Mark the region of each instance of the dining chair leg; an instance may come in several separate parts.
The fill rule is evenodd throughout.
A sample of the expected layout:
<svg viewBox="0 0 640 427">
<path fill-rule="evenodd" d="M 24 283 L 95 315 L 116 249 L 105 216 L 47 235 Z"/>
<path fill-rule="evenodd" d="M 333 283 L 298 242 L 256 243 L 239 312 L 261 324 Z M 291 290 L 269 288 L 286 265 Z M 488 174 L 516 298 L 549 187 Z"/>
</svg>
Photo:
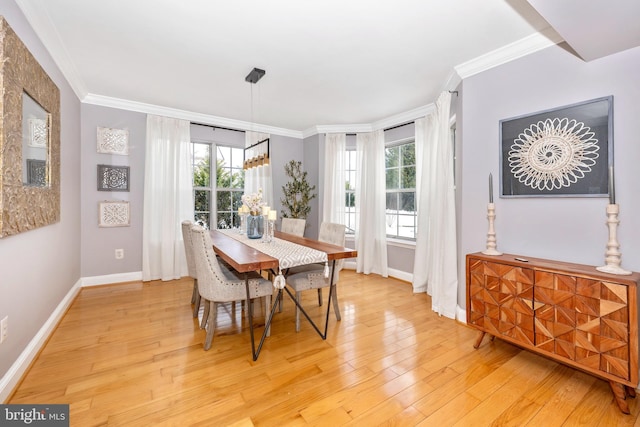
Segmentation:
<svg viewBox="0 0 640 427">
<path fill-rule="evenodd" d="M 300 310 L 298 304 L 301 304 L 300 303 L 300 292 L 296 292 L 296 299 L 297 303 L 295 309 L 296 333 L 297 332 L 299 332 L 300 328 Z"/>
<path fill-rule="evenodd" d="M 194 304 L 193 311 L 193 316 L 194 318 L 198 316 L 199 309 L 200 307 L 201 297 L 198 288 L 197 279 L 194 279 L 194 288 L 192 298 L 192 304 Z"/>
<path fill-rule="evenodd" d="M 204 345 L 204 351 L 209 350 L 211 347 L 214 335 L 216 317 L 217 309 L 217 305 L 214 301 L 209 301 L 210 308 L 206 331 L 206 337 Z"/>
<path fill-rule="evenodd" d="M 201 329 L 205 329 L 210 313 L 210 301 L 206 300 L 204 300 L 203 315 L 200 327 Z"/>
<path fill-rule="evenodd" d="M 194 284 L 192 293 L 191 304 L 195 304 L 196 300 L 196 298 L 199 294 L 199 292 L 197 286 L 197 282 L 195 278 L 194 280 Z"/>
<path fill-rule="evenodd" d="M 337 286 L 333 285 L 332 297 L 332 301 L 334 308 L 335 315 L 337 320 L 340 321 L 341 319 L 340 309 L 338 304 L 337 291 Z"/>
<path fill-rule="evenodd" d="M 322 290 L 322 288 L 318 288 L 317 290 L 318 294 L 318 305 L 321 306 L 323 305 Z"/>
<path fill-rule="evenodd" d="M 265 311 L 264 309 L 265 317 L 265 326 L 268 319 L 270 311 L 271 305 L 271 295 L 265 295 L 264 299 L 265 305 Z M 266 332 L 266 337 L 270 336 L 270 331 L 271 329 L 270 324 Z"/>
</svg>

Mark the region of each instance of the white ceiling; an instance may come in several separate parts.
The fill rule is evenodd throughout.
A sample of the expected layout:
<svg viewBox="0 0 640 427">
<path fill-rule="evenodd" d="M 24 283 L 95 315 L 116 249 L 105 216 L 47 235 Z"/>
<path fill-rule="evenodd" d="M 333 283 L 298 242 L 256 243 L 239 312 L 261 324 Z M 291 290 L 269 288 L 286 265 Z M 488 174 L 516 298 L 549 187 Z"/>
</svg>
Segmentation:
<svg viewBox="0 0 640 427">
<path fill-rule="evenodd" d="M 460 78 L 558 42 L 560 37 L 526 0 L 398 0 L 394 1 L 348 0 L 126 0 L 16 0 L 81 100 L 85 102 L 144 111 L 172 111 L 202 122 L 242 127 L 249 122 L 299 133 L 327 125 L 370 124 L 414 114 L 434 102 L 441 91 L 454 88 Z M 255 85 L 243 80 L 254 66 L 266 70 L 266 75 Z"/>
</svg>

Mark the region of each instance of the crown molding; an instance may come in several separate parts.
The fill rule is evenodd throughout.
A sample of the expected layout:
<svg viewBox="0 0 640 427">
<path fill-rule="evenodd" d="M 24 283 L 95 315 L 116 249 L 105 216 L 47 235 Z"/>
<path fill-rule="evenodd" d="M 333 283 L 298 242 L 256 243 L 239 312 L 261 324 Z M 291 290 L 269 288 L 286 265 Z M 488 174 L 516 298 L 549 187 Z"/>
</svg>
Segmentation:
<svg viewBox="0 0 640 427">
<path fill-rule="evenodd" d="M 233 119 L 199 113 L 178 109 L 116 98 L 93 94 L 88 94 L 81 102 L 88 104 L 114 108 L 125 110 L 157 115 L 166 116 L 198 123 L 246 131 L 251 131 L 303 139 L 303 132 L 299 131 L 259 124 Z"/>
<path fill-rule="evenodd" d="M 435 110 L 435 105 L 432 103 L 404 112 L 377 121 L 372 124 L 373 130 L 377 130 L 389 128 L 411 122 L 419 118 L 424 117 Z"/>
<path fill-rule="evenodd" d="M 453 67 L 462 80 L 463 79 L 514 60 L 523 57 L 559 43 L 564 40 L 550 27 L 540 32 L 536 33 L 474 59 Z"/>
<path fill-rule="evenodd" d="M 76 95 L 81 101 L 87 94 L 86 87 L 70 57 L 69 53 L 65 47 L 59 34 L 45 10 L 34 7 L 32 2 L 21 0 L 16 0 L 16 3 L 54 62 L 58 67 Z"/>
</svg>

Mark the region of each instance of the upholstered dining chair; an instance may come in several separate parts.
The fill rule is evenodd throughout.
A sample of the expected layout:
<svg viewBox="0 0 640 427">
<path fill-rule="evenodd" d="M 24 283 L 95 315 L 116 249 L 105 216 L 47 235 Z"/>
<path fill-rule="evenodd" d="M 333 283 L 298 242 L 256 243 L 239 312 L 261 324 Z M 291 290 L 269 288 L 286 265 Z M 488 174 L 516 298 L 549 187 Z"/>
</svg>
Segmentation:
<svg viewBox="0 0 640 427">
<path fill-rule="evenodd" d="M 198 288 L 196 268 L 193 254 L 193 250 L 191 228 L 193 224 L 190 220 L 186 220 L 181 223 L 183 240 L 188 269 L 189 276 L 193 278 L 194 282 L 193 290 L 191 299 L 191 303 L 194 304 L 193 313 L 193 317 L 197 317 L 200 307 L 201 297 Z"/>
<path fill-rule="evenodd" d="M 209 232 L 198 225 L 192 225 L 191 230 L 193 252 L 198 278 L 198 287 L 200 295 L 205 301 L 205 311 L 203 319 L 203 324 L 206 319 L 206 337 L 203 350 L 209 350 L 213 341 L 218 303 L 246 300 L 246 289 L 244 276 L 224 264 L 219 262 L 214 252 Z M 265 313 L 270 306 L 273 289 L 272 283 L 255 273 L 249 273 L 250 299 L 265 297 Z M 248 308 L 251 301 L 247 301 Z M 270 331 L 266 331 L 268 336 Z"/>
<path fill-rule="evenodd" d="M 306 219 L 292 218 L 282 218 L 281 228 L 281 232 L 283 232 L 291 234 L 302 237 L 304 236 L 304 234 L 306 223 Z"/>
<path fill-rule="evenodd" d="M 296 299 L 300 304 L 300 295 L 302 291 L 313 289 L 317 289 L 319 305 L 322 305 L 322 288 L 330 286 L 329 279 L 324 277 L 324 265 L 313 264 L 290 268 L 286 280 L 287 284 L 295 291 Z M 323 222 L 320 227 L 318 240 L 324 242 L 334 244 L 340 246 L 344 246 L 345 242 L 345 226 L 342 224 Z M 334 310 L 337 321 L 341 320 L 340 309 L 338 304 L 337 289 L 334 287 L 332 295 L 332 302 L 334 306 Z M 339 273 L 343 266 L 343 260 L 336 261 L 333 280 L 333 285 L 337 284 L 339 277 Z M 300 310 L 296 304 L 296 332 L 300 331 Z"/>
</svg>

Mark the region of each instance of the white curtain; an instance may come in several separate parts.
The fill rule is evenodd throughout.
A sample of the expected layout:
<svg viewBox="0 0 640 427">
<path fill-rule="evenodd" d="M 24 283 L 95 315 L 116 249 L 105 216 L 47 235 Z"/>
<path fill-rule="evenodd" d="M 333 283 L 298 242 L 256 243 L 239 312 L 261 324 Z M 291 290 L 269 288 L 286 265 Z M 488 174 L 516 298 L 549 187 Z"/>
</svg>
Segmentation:
<svg viewBox="0 0 640 427">
<path fill-rule="evenodd" d="M 386 235 L 386 222 L 385 161 L 384 134 L 382 130 L 356 135 L 356 165 L 357 171 L 355 195 L 357 212 L 355 240 L 358 255 L 356 261 L 356 271 L 367 274 L 374 273 L 387 277 L 388 273 Z"/>
<path fill-rule="evenodd" d="M 183 120 L 147 115 L 146 140 L 144 198 L 143 229 L 143 281 L 177 279 L 188 274 L 181 231 L 181 221 L 194 219 L 194 205 L 193 201 L 190 130 L 190 123 Z"/>
<path fill-rule="evenodd" d="M 441 315 L 455 319 L 458 282 L 457 275 L 456 220 L 453 168 L 453 151 L 450 127 L 450 109 L 451 93 L 443 92 L 438 98 L 435 111 L 423 119 L 416 120 L 416 174 L 418 218 L 413 278 L 413 292 L 426 292 L 432 296 L 432 309 Z"/>
<path fill-rule="evenodd" d="M 346 134 L 343 133 L 339 134 L 325 134 L 325 166 L 324 179 L 323 210 L 322 221 L 340 224 L 345 224 L 345 190 Z"/>
<path fill-rule="evenodd" d="M 274 208 L 273 188 L 272 179 L 272 168 L 271 163 L 255 167 L 245 170 L 244 194 L 250 194 L 257 193 L 259 189 L 262 189 L 263 195 L 263 200 L 267 206 Z M 245 147 L 248 147 L 256 143 L 265 139 L 270 138 L 270 134 L 245 131 Z M 253 155 L 248 149 L 247 154 L 247 158 L 251 158 Z M 262 147 L 257 147 L 261 154 L 264 151 Z"/>
</svg>

